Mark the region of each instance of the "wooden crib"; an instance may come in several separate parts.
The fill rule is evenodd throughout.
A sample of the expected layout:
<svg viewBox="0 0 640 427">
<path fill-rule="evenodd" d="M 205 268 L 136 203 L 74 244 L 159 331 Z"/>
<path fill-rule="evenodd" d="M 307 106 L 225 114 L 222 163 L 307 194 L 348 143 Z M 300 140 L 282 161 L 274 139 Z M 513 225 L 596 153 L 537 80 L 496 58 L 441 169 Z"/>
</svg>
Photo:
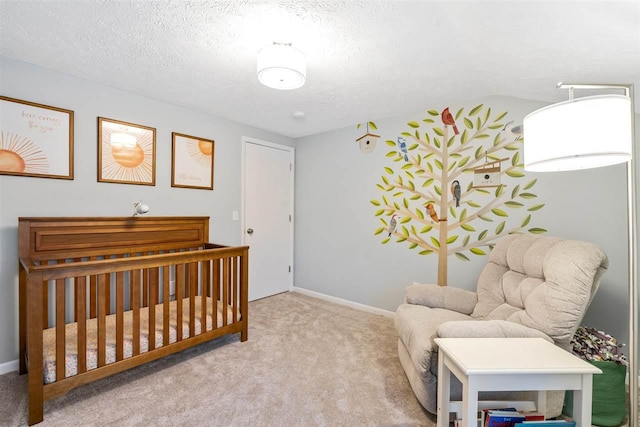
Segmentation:
<svg viewBox="0 0 640 427">
<path fill-rule="evenodd" d="M 248 299 L 248 247 L 228 247 L 207 243 L 209 232 L 209 217 L 44 217 L 40 218 L 19 218 L 19 320 L 20 374 L 28 373 L 28 423 L 32 425 L 43 421 L 43 403 L 64 394 L 74 388 L 227 334 L 240 333 L 240 341 L 247 341 Z"/>
</svg>

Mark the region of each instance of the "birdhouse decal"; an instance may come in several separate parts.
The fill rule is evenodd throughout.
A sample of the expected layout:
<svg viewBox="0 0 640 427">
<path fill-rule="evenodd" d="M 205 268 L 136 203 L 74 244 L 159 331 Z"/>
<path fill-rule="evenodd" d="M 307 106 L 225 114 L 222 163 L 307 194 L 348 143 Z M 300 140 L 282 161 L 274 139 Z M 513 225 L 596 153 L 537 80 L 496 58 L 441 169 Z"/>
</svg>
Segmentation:
<svg viewBox="0 0 640 427">
<path fill-rule="evenodd" d="M 368 154 L 374 151 L 377 142 L 380 137 L 379 135 L 376 135 L 369 132 L 369 125 L 374 129 L 378 129 L 374 122 L 367 122 L 366 126 L 367 128 L 367 133 L 364 135 L 356 139 L 359 144 L 360 149 L 363 153 Z M 362 124 L 358 124 L 357 127 L 359 128 Z"/>
<path fill-rule="evenodd" d="M 501 184 L 500 180 L 501 174 L 501 162 L 510 159 L 504 158 L 488 162 L 478 167 L 469 170 L 473 170 L 474 174 L 473 187 L 477 188 L 492 187 L 497 187 Z"/>
</svg>

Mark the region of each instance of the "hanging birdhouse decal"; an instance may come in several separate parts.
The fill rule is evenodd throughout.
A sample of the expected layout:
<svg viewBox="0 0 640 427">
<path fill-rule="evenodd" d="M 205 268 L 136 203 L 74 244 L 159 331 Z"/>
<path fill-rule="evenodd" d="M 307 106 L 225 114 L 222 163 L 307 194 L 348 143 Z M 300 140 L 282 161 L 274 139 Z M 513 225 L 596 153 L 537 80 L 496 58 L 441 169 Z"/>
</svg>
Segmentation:
<svg viewBox="0 0 640 427">
<path fill-rule="evenodd" d="M 367 122 L 366 126 L 367 128 L 367 133 L 364 135 L 356 139 L 359 144 L 360 149 L 363 153 L 368 154 L 374 151 L 377 142 L 380 135 L 373 134 L 369 132 L 369 126 L 376 131 L 377 127 L 374 122 Z M 357 128 L 360 128 L 361 124 L 357 124 Z"/>
<path fill-rule="evenodd" d="M 501 162 L 510 159 L 504 158 L 489 162 L 489 161 L 479 167 L 468 169 L 473 171 L 474 175 L 473 186 L 474 188 L 497 187 L 501 185 L 500 179 L 501 175 Z"/>
</svg>

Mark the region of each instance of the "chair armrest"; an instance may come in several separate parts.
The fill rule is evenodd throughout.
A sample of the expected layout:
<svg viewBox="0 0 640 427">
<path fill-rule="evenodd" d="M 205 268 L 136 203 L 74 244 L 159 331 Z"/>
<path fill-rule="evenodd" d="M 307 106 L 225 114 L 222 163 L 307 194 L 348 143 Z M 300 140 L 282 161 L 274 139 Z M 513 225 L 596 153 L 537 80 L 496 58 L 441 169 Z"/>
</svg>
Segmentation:
<svg viewBox="0 0 640 427">
<path fill-rule="evenodd" d="M 473 320 L 471 321 L 449 321 L 442 324 L 438 327 L 436 333 L 438 337 L 447 338 L 542 338 L 554 344 L 554 340 L 541 331 L 513 322 L 502 320 Z"/>
<path fill-rule="evenodd" d="M 470 291 L 463 289 L 445 286 L 440 286 L 433 284 L 421 284 L 415 283 L 406 289 L 405 297 L 405 301 L 410 304 L 427 306 L 433 308 L 441 308 L 455 311 L 464 314 L 471 314 L 477 302 L 477 296 L 475 292 Z"/>
</svg>

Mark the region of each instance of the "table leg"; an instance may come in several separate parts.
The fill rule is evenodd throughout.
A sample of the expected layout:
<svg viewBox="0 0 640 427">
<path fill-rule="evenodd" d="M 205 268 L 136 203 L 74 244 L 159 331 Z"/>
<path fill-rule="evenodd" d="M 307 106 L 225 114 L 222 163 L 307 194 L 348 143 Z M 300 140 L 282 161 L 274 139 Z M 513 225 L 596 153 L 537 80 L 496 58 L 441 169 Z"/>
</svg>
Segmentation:
<svg viewBox="0 0 640 427">
<path fill-rule="evenodd" d="M 468 427 L 477 427 L 478 397 L 478 393 L 479 391 L 473 380 L 473 377 L 470 376 L 463 379 L 460 379 L 463 385 L 462 398 L 463 402 L 462 425 Z"/>
<path fill-rule="evenodd" d="M 541 390 L 537 392 L 536 409 L 537 413 L 545 414 L 545 418 L 546 416 L 546 394 L 547 394 L 546 390 Z"/>
<path fill-rule="evenodd" d="M 592 374 L 582 374 L 582 389 L 573 391 L 573 418 L 577 427 L 591 427 L 592 407 Z"/>
<path fill-rule="evenodd" d="M 450 370 L 445 362 L 446 356 L 441 351 L 438 356 L 438 370 L 437 393 L 437 427 L 449 427 L 449 413 L 450 385 Z"/>
</svg>

